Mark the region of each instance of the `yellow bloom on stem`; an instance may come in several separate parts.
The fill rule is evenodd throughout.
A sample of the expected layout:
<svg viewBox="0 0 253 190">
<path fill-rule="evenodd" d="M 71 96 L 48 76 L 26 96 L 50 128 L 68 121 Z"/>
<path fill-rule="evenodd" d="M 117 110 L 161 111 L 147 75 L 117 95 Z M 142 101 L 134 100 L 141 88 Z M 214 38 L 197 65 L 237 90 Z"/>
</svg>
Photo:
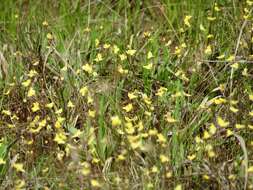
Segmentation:
<svg viewBox="0 0 253 190">
<path fill-rule="evenodd" d="M 119 116 L 115 115 L 116 116 L 112 116 L 111 119 L 112 126 L 117 126 L 121 125 L 122 121 L 120 120 Z"/>
</svg>

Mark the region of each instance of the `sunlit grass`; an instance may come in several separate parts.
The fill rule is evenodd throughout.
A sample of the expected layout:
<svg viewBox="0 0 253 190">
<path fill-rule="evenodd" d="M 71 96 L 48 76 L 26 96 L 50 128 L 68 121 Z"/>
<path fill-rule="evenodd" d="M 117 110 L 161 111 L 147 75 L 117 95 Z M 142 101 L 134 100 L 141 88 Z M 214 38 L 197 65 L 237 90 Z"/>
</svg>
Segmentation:
<svg viewBox="0 0 253 190">
<path fill-rule="evenodd" d="M 253 171 L 252 155 L 253 105 L 252 60 L 253 56 L 252 19 L 252 11 L 253 1 L 203 1 L 199 0 L 175 1 L 139 1 L 120 0 L 116 1 L 68 0 L 58 1 L 9 1 L 0 2 L 0 60 L 1 72 L 0 89 L 2 95 L 0 99 L 0 132 L 1 136 L 0 151 L 0 181 L 2 189 L 172 189 L 253 189 L 252 175 Z"/>
</svg>

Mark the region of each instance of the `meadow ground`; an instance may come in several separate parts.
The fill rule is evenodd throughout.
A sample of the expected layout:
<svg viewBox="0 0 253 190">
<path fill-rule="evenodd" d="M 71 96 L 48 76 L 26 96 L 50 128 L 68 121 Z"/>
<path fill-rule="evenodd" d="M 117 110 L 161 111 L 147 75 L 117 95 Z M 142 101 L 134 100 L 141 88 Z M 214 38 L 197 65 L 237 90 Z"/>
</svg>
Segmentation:
<svg viewBox="0 0 253 190">
<path fill-rule="evenodd" d="M 34 189 L 38 190 L 79 189 L 170 189 L 174 190 L 193 189 L 226 189 L 230 190 L 253 189 L 253 45 L 252 0 L 83 0 L 0 0 L 0 93 L 0 189 Z"/>
</svg>

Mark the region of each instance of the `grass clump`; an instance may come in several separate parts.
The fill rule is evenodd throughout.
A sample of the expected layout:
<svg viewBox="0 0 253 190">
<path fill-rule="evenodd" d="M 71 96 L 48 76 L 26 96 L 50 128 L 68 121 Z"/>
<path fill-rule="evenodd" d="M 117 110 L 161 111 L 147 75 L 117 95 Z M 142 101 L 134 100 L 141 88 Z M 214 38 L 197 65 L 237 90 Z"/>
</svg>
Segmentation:
<svg viewBox="0 0 253 190">
<path fill-rule="evenodd" d="M 83 0 L 19 1 L 10 0 L 0 3 L 0 61 L 1 67 L 0 96 L 0 132 L 1 136 L 0 151 L 0 181 L 2 189 L 173 189 L 253 189 L 252 175 L 253 171 L 252 154 L 253 123 L 252 42 L 252 16 L 253 0 L 241 1 L 231 0 L 215 1 L 190 0 L 180 1 L 166 0 L 152 1 L 109 0 L 101 1 Z"/>
</svg>

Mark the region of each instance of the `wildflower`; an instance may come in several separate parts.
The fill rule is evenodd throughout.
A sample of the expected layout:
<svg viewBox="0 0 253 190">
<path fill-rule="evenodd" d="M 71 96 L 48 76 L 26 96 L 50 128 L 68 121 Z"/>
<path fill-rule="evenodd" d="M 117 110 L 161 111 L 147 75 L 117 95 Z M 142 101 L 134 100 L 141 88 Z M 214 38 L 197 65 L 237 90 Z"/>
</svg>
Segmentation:
<svg viewBox="0 0 253 190">
<path fill-rule="evenodd" d="M 121 125 L 122 122 L 121 121 L 119 117 L 119 116 L 116 115 L 111 117 L 112 126 L 117 126 Z"/>
<path fill-rule="evenodd" d="M 130 103 L 128 104 L 121 109 L 126 110 L 124 111 L 128 112 L 132 111 L 133 107 L 134 106 Z"/>
<path fill-rule="evenodd" d="M 172 173 L 171 172 L 167 172 L 166 174 L 166 178 L 168 178 L 168 179 L 172 177 Z"/>
<path fill-rule="evenodd" d="M 166 121 L 169 123 L 174 123 L 178 121 L 172 117 L 170 112 L 167 112 L 167 114 L 165 116 Z"/>
<path fill-rule="evenodd" d="M 47 33 L 46 37 L 47 37 L 48 40 L 53 40 L 54 37 L 53 36 L 51 33 Z"/>
<path fill-rule="evenodd" d="M 82 68 L 83 70 L 90 74 L 93 72 L 93 69 L 91 65 L 87 63 L 88 64 L 83 65 Z"/>
<path fill-rule="evenodd" d="M 11 112 L 8 110 L 2 110 L 2 114 L 9 116 L 11 115 Z"/>
<path fill-rule="evenodd" d="M 82 87 L 79 91 L 81 95 L 81 96 L 85 96 L 88 92 L 88 88 L 89 87 L 85 86 L 83 87 Z"/>
<path fill-rule="evenodd" d="M 169 162 L 169 158 L 166 156 L 162 154 L 159 156 L 162 163 Z"/>
<path fill-rule="evenodd" d="M 31 80 L 29 79 L 23 82 L 22 83 L 23 86 L 26 87 L 27 87 L 31 84 Z"/>
<path fill-rule="evenodd" d="M 1 156 L 0 159 L 0 166 L 6 164 L 6 162 Z"/>
<path fill-rule="evenodd" d="M 46 103 L 45 107 L 51 109 L 54 105 L 54 103 L 52 102 L 47 104 Z"/>
<path fill-rule="evenodd" d="M 136 52 L 136 50 L 132 49 L 130 49 L 126 51 L 127 54 L 131 56 L 133 56 Z"/>
<path fill-rule="evenodd" d="M 178 185 L 173 189 L 176 190 L 182 190 L 182 185 L 180 184 Z"/>
<path fill-rule="evenodd" d="M 224 120 L 220 117 L 217 118 L 217 123 L 222 127 L 227 127 L 229 124 L 230 123 Z"/>
<path fill-rule="evenodd" d="M 155 95 L 162 97 L 167 91 L 167 88 L 163 87 L 160 87 L 156 93 Z"/>
<path fill-rule="evenodd" d="M 105 44 L 104 43 L 103 48 L 106 49 L 110 48 L 111 45 L 109 44 Z"/>
<path fill-rule="evenodd" d="M 21 173 L 25 172 L 24 167 L 23 169 L 23 164 L 21 163 L 14 163 L 12 167 L 16 169 L 17 172 L 23 172 Z"/>
<path fill-rule="evenodd" d="M 48 26 L 48 22 L 47 21 L 43 21 L 42 24 L 45 28 L 46 27 Z"/>
<path fill-rule="evenodd" d="M 101 184 L 99 183 L 100 182 L 94 179 L 91 179 L 91 186 L 94 187 L 98 188 L 101 187 Z"/>
<path fill-rule="evenodd" d="M 166 139 L 164 135 L 160 133 L 158 133 L 157 136 L 158 139 L 156 140 L 161 143 L 166 143 Z"/>
<path fill-rule="evenodd" d="M 190 155 L 188 155 L 187 158 L 192 161 L 193 160 L 196 158 L 196 155 L 194 154 Z"/>
<path fill-rule="evenodd" d="M 103 60 L 101 52 L 100 54 L 99 52 L 94 60 L 97 62 L 99 62 Z"/>
<path fill-rule="evenodd" d="M 31 86 L 28 91 L 28 97 L 30 97 L 35 96 L 36 92 L 35 91 Z"/>
<path fill-rule="evenodd" d="M 121 65 L 119 65 L 118 68 L 118 72 L 121 74 L 127 74 L 128 72 L 128 70 L 127 69 L 123 69 Z"/>
<path fill-rule="evenodd" d="M 207 17 L 207 18 L 209 21 L 213 21 L 216 20 L 216 17 L 209 17 L 211 16 Z"/>
<path fill-rule="evenodd" d="M 216 128 L 214 124 L 211 124 L 209 127 L 209 132 L 212 136 L 213 135 L 215 134 L 217 129 Z"/>
<path fill-rule="evenodd" d="M 253 173 L 253 166 L 249 166 L 251 167 L 248 167 L 247 172 L 249 173 Z"/>
<path fill-rule="evenodd" d="M 147 59 L 150 59 L 154 57 L 151 51 L 149 51 L 147 57 Z"/>
<path fill-rule="evenodd" d="M 225 56 L 225 54 L 220 54 L 222 55 L 217 56 L 217 60 L 218 58 L 219 60 L 224 58 Z"/>
<path fill-rule="evenodd" d="M 230 106 L 229 110 L 230 108 L 230 112 L 231 110 L 233 113 L 237 113 L 239 110 L 236 108 L 232 106 Z"/>
<path fill-rule="evenodd" d="M 121 61 L 123 61 L 127 59 L 127 56 L 124 54 L 120 54 L 119 56 Z"/>
<path fill-rule="evenodd" d="M 245 128 L 245 125 L 240 124 L 236 124 L 235 126 L 238 130 L 239 129 Z"/>
<path fill-rule="evenodd" d="M 205 54 L 207 55 L 211 55 L 212 53 L 212 49 L 210 45 L 209 44 L 205 50 Z"/>
<path fill-rule="evenodd" d="M 252 102 L 253 100 L 253 94 L 249 94 L 249 98 Z"/>
<path fill-rule="evenodd" d="M 28 74 L 27 75 L 31 78 L 37 75 L 38 74 L 37 71 L 34 70 L 30 70 Z"/>
<path fill-rule="evenodd" d="M 32 112 L 36 112 L 36 111 L 40 110 L 40 106 L 38 102 L 34 102 L 36 103 L 33 103 L 32 110 Z"/>
<path fill-rule="evenodd" d="M 118 46 L 116 44 L 115 46 L 114 44 L 113 49 L 114 54 L 118 54 L 119 50 Z"/>
<path fill-rule="evenodd" d="M 128 92 L 128 97 L 130 100 L 134 99 L 138 97 L 135 93 L 135 92 L 130 93 L 132 92 Z"/>
<path fill-rule="evenodd" d="M 62 132 L 57 132 L 59 133 L 56 133 L 54 140 L 56 142 L 59 144 L 65 144 L 67 139 L 66 135 Z"/>
<path fill-rule="evenodd" d="M 73 102 L 69 100 L 67 106 L 67 107 L 72 108 L 74 108 L 75 107 L 73 103 L 71 103 Z"/>
<path fill-rule="evenodd" d="M 96 114 L 96 111 L 94 110 L 88 110 L 88 116 L 94 118 Z"/>
<path fill-rule="evenodd" d="M 95 39 L 95 46 L 98 47 L 100 42 L 98 39 Z"/>
<path fill-rule="evenodd" d="M 189 21 L 191 21 L 189 20 L 193 17 L 190 15 L 186 15 L 188 16 L 185 16 L 184 20 L 184 24 L 189 27 L 191 26 Z"/>
</svg>

